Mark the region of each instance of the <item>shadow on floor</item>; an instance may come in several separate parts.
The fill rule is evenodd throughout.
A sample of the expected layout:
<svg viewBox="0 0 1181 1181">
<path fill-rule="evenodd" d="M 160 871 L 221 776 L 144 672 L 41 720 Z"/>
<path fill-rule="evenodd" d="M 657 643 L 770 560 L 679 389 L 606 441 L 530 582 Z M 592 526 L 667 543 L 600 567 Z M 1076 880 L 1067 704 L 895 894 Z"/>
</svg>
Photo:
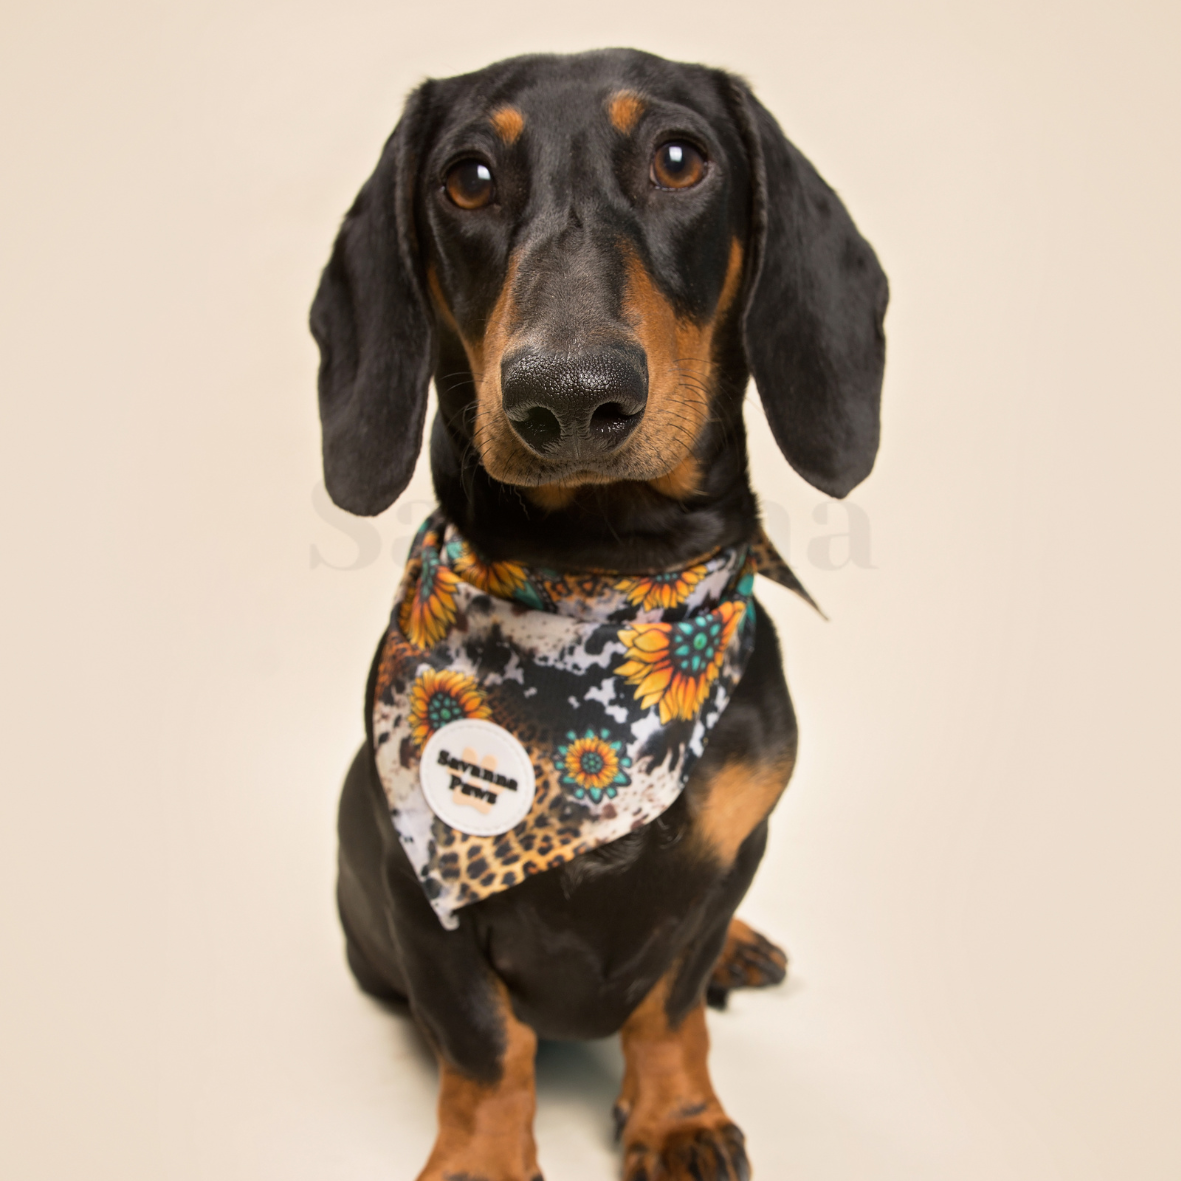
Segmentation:
<svg viewBox="0 0 1181 1181">
<path fill-rule="evenodd" d="M 561 1041 L 542 1041 L 539 1046 L 536 1066 L 539 1103 L 578 1106 L 589 1110 L 593 1117 L 596 1130 L 606 1147 L 612 1147 L 616 1141 L 612 1112 L 619 1090 L 623 1073 L 623 1060 L 617 1036 L 589 1042 Z"/>
</svg>

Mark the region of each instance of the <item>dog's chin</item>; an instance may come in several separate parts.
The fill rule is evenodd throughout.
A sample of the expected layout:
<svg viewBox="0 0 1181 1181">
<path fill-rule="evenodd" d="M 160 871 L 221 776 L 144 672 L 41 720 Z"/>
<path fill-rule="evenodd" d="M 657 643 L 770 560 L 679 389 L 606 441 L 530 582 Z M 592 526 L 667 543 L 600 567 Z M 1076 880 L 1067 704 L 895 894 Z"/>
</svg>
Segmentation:
<svg viewBox="0 0 1181 1181">
<path fill-rule="evenodd" d="M 685 454 L 657 454 L 652 449 L 628 446 L 609 456 L 597 457 L 576 456 L 568 459 L 555 460 L 521 445 L 511 449 L 499 448 L 490 454 L 481 453 L 481 461 L 491 477 L 501 483 L 523 488 L 551 488 L 569 491 L 587 485 L 602 485 L 629 482 L 649 482 L 660 479 L 675 470 L 686 458 Z"/>
</svg>

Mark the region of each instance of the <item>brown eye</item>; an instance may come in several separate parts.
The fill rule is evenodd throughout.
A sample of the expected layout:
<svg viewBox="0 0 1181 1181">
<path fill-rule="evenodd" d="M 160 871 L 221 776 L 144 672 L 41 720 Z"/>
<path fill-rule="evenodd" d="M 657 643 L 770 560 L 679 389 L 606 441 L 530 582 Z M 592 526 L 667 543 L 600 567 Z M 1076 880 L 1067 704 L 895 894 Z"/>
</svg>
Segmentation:
<svg viewBox="0 0 1181 1181">
<path fill-rule="evenodd" d="M 706 162 L 702 154 L 691 144 L 681 141 L 672 141 L 659 147 L 654 156 L 651 169 L 651 180 L 660 187 L 671 189 L 684 189 L 699 183 L 705 174 Z"/>
<path fill-rule="evenodd" d="M 488 166 L 479 160 L 469 159 L 455 164 L 448 172 L 445 179 L 445 189 L 452 202 L 461 208 L 467 210 L 479 209 L 491 203 L 495 195 L 495 187 L 491 171 Z"/>
</svg>

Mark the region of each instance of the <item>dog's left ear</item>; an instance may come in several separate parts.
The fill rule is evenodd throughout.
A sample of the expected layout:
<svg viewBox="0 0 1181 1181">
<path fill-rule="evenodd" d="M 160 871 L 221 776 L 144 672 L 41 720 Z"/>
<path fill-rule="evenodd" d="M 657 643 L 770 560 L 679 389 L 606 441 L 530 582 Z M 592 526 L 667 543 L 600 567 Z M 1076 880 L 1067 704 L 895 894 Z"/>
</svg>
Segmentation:
<svg viewBox="0 0 1181 1181">
<path fill-rule="evenodd" d="M 425 136 L 428 82 L 412 95 L 372 174 L 346 216 L 311 308 L 310 327 L 322 354 L 318 382 L 325 484 L 334 503 L 357 515 L 376 515 L 393 503 L 411 478 L 421 445 L 429 381 L 433 367 L 434 331 L 423 292 L 414 222 L 415 179 Z"/>
<path fill-rule="evenodd" d="M 740 80 L 731 78 L 731 96 L 746 143 L 753 191 L 752 247 L 748 254 L 744 340 L 747 358 L 777 444 L 792 466 L 810 483 L 830 495 L 842 498 L 873 469 L 880 433 L 879 407 L 885 352 L 883 321 L 889 293 L 886 278 L 871 247 L 860 235 L 839 198 L 784 135 L 774 119 Z"/>
</svg>

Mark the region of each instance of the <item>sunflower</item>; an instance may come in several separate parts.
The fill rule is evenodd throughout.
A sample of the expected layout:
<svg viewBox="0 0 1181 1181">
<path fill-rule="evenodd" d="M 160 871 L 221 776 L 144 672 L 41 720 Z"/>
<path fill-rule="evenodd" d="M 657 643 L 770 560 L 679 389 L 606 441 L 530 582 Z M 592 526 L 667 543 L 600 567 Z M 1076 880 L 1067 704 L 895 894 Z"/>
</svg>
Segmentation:
<svg viewBox="0 0 1181 1181">
<path fill-rule="evenodd" d="M 420 750 L 437 730 L 448 723 L 464 718 L 488 719 L 491 712 L 480 688 L 471 676 L 451 670 L 426 669 L 417 677 L 410 691 L 410 708 L 408 720 L 414 745 Z"/>
<path fill-rule="evenodd" d="M 627 661 L 613 670 L 635 686 L 635 697 L 645 709 L 659 702 L 660 723 L 666 724 L 674 718 L 691 720 L 699 711 L 720 671 L 727 648 L 745 612 L 745 604 L 740 601 L 726 601 L 713 611 L 676 623 L 638 624 L 620 631 L 617 638 L 625 645 Z"/>
<path fill-rule="evenodd" d="M 575 798 L 582 799 L 589 795 L 593 803 L 600 803 L 604 795 L 614 799 L 620 787 L 630 784 L 630 777 L 623 768 L 631 766 L 631 759 L 622 754 L 622 742 L 612 741 L 608 729 L 602 729 L 597 733 L 589 727 L 581 738 L 573 730 L 567 733 L 567 743 L 557 747 L 555 761 L 563 784 L 571 787 Z"/>
<path fill-rule="evenodd" d="M 406 636 L 416 647 L 427 648 L 432 647 L 445 637 L 456 617 L 455 590 L 460 580 L 452 570 L 442 564 L 433 543 L 437 540 L 435 535 L 429 533 L 424 544 L 419 573 L 412 591 L 403 601 L 399 611 L 399 625 Z"/>
<path fill-rule="evenodd" d="M 463 545 L 454 561 L 454 570 L 462 578 L 482 591 L 502 599 L 523 598 L 535 598 L 529 587 L 526 568 L 523 564 L 511 561 L 495 562 L 486 562 L 479 558 L 468 545 Z"/>
<path fill-rule="evenodd" d="M 641 610 L 666 609 L 677 606 L 684 602 L 708 572 L 708 567 L 703 563 L 684 570 L 647 576 L 626 577 L 616 582 L 616 588 L 625 594 L 628 602 Z"/>
</svg>

